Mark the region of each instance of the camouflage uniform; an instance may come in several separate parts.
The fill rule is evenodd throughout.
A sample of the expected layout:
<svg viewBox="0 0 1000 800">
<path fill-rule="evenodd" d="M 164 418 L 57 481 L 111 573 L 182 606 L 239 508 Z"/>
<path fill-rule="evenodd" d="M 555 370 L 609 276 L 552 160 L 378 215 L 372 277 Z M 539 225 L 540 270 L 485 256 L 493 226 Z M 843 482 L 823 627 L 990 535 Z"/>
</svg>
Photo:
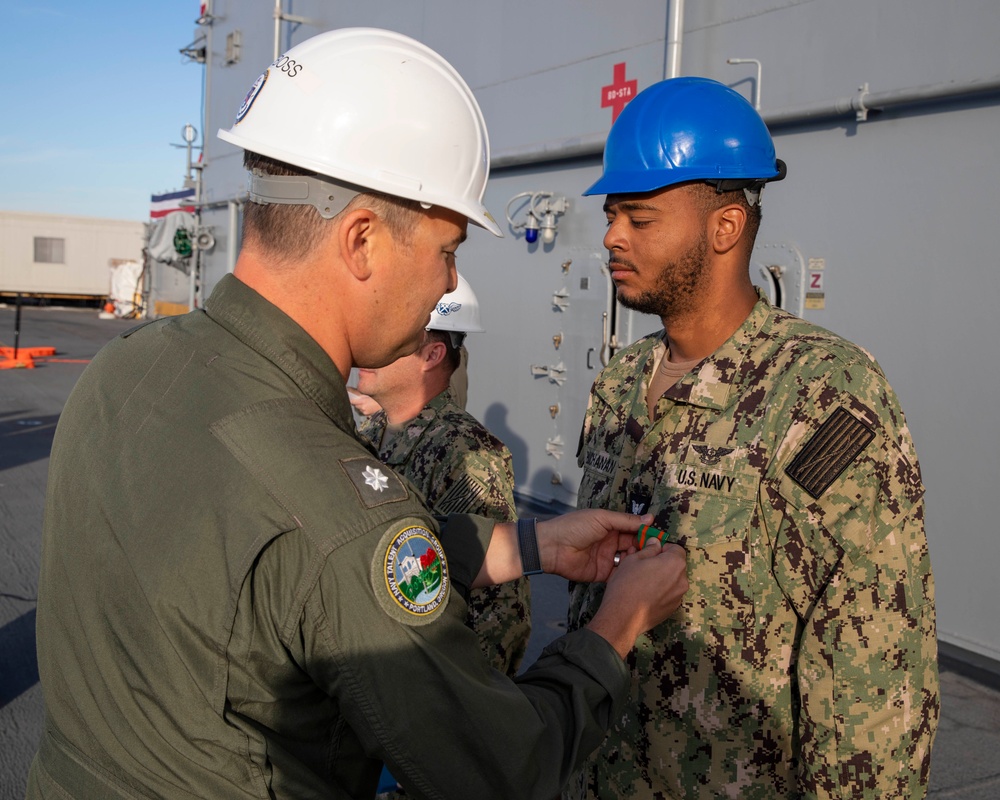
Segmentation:
<svg viewBox="0 0 1000 800">
<path fill-rule="evenodd" d="M 379 412 L 361 424 L 359 433 L 376 448 L 382 461 L 407 478 L 421 491 L 433 514 L 473 513 L 506 522 L 517 518 L 513 497 L 513 476 L 511 455 L 505 445 L 456 403 L 449 388 L 430 401 L 419 414 L 394 435 L 385 436 L 387 422 L 385 412 Z M 482 650 L 494 667 L 512 677 L 517 674 L 530 637 L 530 603 L 528 578 L 522 578 L 515 581 L 470 591 L 467 625 L 478 634 Z"/>
<path fill-rule="evenodd" d="M 646 337 L 618 354 L 594 383 L 581 441 L 579 506 L 653 512 L 656 525 L 688 550 L 690 589 L 676 615 L 639 639 L 628 660 L 633 677 L 631 703 L 565 796 L 612 798 L 920 798 L 925 796 L 939 707 L 933 584 L 924 529 L 923 487 L 910 433 L 894 394 L 873 357 L 842 338 L 777 309 L 761 298 L 736 334 L 661 397 L 655 423 L 647 416 L 646 393 L 657 356 L 665 351 L 663 332 Z M 580 627 L 594 615 L 604 585 L 571 584 L 570 627 Z"/>
</svg>

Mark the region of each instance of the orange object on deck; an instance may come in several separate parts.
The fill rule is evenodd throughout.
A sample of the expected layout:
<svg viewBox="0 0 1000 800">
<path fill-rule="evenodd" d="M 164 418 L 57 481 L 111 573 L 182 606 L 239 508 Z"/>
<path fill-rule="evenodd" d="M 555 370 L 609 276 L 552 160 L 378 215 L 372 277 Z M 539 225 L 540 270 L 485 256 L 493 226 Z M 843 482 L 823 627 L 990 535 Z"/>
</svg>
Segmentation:
<svg viewBox="0 0 1000 800">
<path fill-rule="evenodd" d="M 0 346 L 0 369 L 29 368 L 35 368 L 34 358 L 48 357 L 55 355 L 56 349 L 52 347 L 18 347 L 16 355 L 13 347 Z"/>
<path fill-rule="evenodd" d="M 19 353 L 18 358 L 8 357 L 0 355 L 0 370 L 18 368 L 34 368 L 35 364 L 31 356 L 27 355 L 23 356 Z"/>
<path fill-rule="evenodd" d="M 55 347 L 19 347 L 17 350 L 17 359 L 25 358 L 30 359 L 55 355 L 56 351 Z M 0 358 L 13 359 L 15 358 L 14 348 L 0 346 Z"/>
</svg>

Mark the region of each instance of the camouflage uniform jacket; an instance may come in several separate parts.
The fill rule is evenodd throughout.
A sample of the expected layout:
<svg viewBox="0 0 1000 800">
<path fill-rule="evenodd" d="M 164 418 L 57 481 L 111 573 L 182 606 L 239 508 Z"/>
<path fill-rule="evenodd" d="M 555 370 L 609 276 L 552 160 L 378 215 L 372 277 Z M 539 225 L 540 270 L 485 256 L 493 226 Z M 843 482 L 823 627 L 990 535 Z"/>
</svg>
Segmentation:
<svg viewBox="0 0 1000 800">
<path fill-rule="evenodd" d="M 735 335 L 663 395 L 650 421 L 645 399 L 657 352 L 664 352 L 663 332 L 650 335 L 616 355 L 594 384 L 581 437 L 579 506 L 653 512 L 656 525 L 688 550 L 690 589 L 677 613 L 638 641 L 628 660 L 633 677 L 631 704 L 576 781 L 571 796 L 685 798 L 920 798 L 925 796 L 939 707 L 933 584 L 924 529 L 923 487 L 910 433 L 893 391 L 872 356 L 838 336 L 777 309 L 761 298 Z M 592 617 L 604 585 L 571 586 L 570 627 L 578 627 Z"/>
<path fill-rule="evenodd" d="M 447 389 L 429 402 L 418 415 L 395 434 L 386 435 L 387 422 L 385 412 L 378 412 L 360 426 L 360 434 L 376 448 L 382 461 L 411 481 L 424 496 L 431 511 L 439 516 L 457 512 L 472 513 L 502 521 L 514 521 L 517 516 L 514 504 L 512 458 L 506 446 L 471 415 L 456 404 L 451 390 Z M 467 625 L 479 635 L 481 648 L 494 667 L 512 677 L 518 673 L 530 635 L 530 593 L 528 578 L 470 591 Z"/>
</svg>

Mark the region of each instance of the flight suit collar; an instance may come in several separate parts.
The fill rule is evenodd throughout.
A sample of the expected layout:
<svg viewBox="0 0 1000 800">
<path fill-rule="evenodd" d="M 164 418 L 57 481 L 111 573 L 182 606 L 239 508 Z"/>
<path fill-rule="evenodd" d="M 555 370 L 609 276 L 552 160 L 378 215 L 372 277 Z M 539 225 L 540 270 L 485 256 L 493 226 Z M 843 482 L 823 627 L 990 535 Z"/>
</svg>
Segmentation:
<svg viewBox="0 0 1000 800">
<path fill-rule="evenodd" d="M 254 290 L 232 275 L 227 273 L 219 282 L 204 305 L 207 315 L 250 348 L 271 362 L 283 372 L 340 428 L 350 432 L 354 432 L 354 421 L 344 381 L 337 367 L 329 356 L 311 336 L 286 314 Z"/>
</svg>

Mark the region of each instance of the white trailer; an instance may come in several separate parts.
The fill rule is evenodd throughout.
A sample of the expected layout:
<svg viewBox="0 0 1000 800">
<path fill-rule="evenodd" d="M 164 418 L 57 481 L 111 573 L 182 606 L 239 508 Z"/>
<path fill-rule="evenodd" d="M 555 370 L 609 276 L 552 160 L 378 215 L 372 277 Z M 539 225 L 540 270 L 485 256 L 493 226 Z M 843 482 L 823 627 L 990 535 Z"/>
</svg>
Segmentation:
<svg viewBox="0 0 1000 800">
<path fill-rule="evenodd" d="M 145 225 L 141 222 L 0 210 L 0 297 L 11 297 L 19 294 L 52 299 L 78 299 L 98 301 L 111 295 L 111 271 L 119 264 L 126 262 L 142 262 Z"/>
</svg>

